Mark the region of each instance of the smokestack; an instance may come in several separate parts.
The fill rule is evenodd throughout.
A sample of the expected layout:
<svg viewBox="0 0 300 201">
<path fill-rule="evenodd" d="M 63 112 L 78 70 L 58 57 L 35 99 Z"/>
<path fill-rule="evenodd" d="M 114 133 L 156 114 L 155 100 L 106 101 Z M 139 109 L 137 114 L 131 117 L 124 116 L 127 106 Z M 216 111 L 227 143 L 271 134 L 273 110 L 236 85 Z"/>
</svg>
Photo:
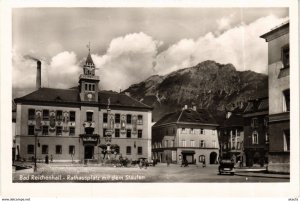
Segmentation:
<svg viewBox="0 0 300 201">
<path fill-rule="evenodd" d="M 36 90 L 39 90 L 41 87 L 41 61 L 38 60 L 37 63 L 37 69 L 36 84 Z"/>
</svg>

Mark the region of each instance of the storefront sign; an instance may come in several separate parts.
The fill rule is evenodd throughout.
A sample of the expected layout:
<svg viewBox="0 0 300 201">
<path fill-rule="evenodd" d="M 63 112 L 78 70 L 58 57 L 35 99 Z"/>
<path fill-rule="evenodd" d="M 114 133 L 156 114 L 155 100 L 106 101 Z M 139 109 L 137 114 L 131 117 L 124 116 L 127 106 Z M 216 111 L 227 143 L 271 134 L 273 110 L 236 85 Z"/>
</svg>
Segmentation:
<svg viewBox="0 0 300 201">
<path fill-rule="evenodd" d="M 80 137 L 84 145 L 85 144 L 90 144 L 97 145 L 99 141 L 99 135 L 95 134 L 89 135 L 85 134 L 81 134 Z"/>
</svg>

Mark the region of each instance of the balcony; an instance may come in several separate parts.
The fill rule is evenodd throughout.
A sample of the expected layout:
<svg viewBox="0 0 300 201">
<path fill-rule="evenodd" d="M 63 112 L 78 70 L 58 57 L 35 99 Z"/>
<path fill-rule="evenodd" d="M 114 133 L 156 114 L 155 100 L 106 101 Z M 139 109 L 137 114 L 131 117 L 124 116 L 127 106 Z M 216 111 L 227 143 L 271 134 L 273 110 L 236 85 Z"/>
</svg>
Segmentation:
<svg viewBox="0 0 300 201">
<path fill-rule="evenodd" d="M 99 76 L 91 75 L 87 75 L 81 74 L 79 78 L 80 79 L 88 79 L 99 80 Z"/>
<path fill-rule="evenodd" d="M 95 128 L 95 122 L 93 121 L 86 121 L 83 123 L 83 127 L 86 128 Z"/>
</svg>

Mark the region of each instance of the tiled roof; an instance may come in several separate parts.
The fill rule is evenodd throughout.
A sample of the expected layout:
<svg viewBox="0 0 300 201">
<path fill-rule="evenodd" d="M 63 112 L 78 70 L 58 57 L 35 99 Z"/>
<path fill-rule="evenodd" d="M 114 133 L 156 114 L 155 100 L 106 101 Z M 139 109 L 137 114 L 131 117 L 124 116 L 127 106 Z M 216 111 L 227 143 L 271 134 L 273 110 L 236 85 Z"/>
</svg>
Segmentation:
<svg viewBox="0 0 300 201">
<path fill-rule="evenodd" d="M 166 115 L 159 120 L 154 126 L 158 126 L 169 123 L 189 123 L 208 124 L 217 124 L 216 120 L 213 117 L 209 112 L 209 111 L 202 109 L 195 111 L 191 109 L 184 109 L 186 110 L 179 111 L 172 113 Z"/>
<path fill-rule="evenodd" d="M 22 102 L 48 102 L 46 103 L 52 102 L 53 104 L 58 103 L 68 103 L 81 104 L 79 93 L 78 89 L 74 88 L 70 89 L 62 89 L 44 88 L 40 88 L 40 89 L 31 93 L 20 98 L 15 99 L 15 103 Z M 124 94 L 120 94 L 115 92 L 101 91 L 98 94 L 99 99 L 98 102 L 93 104 L 102 105 L 107 105 L 108 101 L 108 98 L 110 98 L 110 105 L 112 106 L 131 107 L 148 109 L 152 109 L 151 107 L 140 102 Z"/>
</svg>

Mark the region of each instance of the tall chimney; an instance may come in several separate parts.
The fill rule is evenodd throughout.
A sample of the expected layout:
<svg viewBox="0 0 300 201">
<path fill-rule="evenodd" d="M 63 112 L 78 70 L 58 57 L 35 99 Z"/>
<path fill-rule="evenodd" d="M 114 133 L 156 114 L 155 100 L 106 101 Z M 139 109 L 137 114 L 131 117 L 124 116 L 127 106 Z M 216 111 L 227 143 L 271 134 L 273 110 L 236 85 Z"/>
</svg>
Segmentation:
<svg viewBox="0 0 300 201">
<path fill-rule="evenodd" d="M 36 90 L 39 90 L 41 87 L 41 61 L 37 61 L 37 69 L 36 84 Z"/>
</svg>

